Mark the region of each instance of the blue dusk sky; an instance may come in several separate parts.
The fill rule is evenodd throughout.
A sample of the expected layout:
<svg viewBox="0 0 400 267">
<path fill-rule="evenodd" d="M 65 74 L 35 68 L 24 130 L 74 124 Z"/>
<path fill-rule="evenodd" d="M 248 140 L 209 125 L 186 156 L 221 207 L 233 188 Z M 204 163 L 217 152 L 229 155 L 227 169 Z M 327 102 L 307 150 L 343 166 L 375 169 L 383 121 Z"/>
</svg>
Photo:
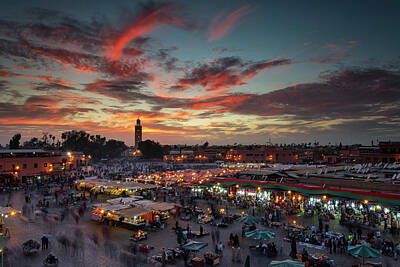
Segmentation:
<svg viewBox="0 0 400 267">
<path fill-rule="evenodd" d="M 273 143 L 297 143 L 318 141 L 322 143 L 359 143 L 368 144 L 373 140 L 400 140 L 400 24 L 400 1 L 231 1 L 110 1 L 106 0 L 54 1 L 50 0 L 22 1 L 2 0 L 0 4 L 0 88 L 2 95 L 0 102 L 0 143 L 5 145 L 13 134 L 20 132 L 24 140 L 47 133 L 59 136 L 64 131 L 76 129 L 125 141 L 129 145 L 133 144 L 133 126 L 138 116 L 142 119 L 144 139 L 155 140 L 163 144 L 195 144 L 207 141 L 212 144 L 255 143 L 265 144 L 270 138 Z"/>
</svg>

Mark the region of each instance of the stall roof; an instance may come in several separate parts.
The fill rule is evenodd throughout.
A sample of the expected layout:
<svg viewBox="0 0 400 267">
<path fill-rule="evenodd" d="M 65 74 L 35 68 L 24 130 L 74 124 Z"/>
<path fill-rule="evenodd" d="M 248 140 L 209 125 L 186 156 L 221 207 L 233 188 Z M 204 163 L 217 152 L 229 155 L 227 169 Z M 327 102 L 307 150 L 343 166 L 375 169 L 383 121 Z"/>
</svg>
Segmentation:
<svg viewBox="0 0 400 267">
<path fill-rule="evenodd" d="M 0 214 L 8 214 L 12 212 L 13 211 L 17 211 L 11 207 L 0 207 Z"/>
<path fill-rule="evenodd" d="M 145 206 L 155 202 L 151 201 L 152 200 L 138 200 L 140 201 L 135 201 L 133 204 L 137 206 Z"/>
<path fill-rule="evenodd" d="M 115 204 L 114 205 L 107 203 L 104 203 L 100 204 L 96 204 L 92 206 L 95 208 L 102 209 L 106 211 L 117 211 L 130 208 L 129 207 L 129 205 Z"/>
<path fill-rule="evenodd" d="M 130 189 L 152 189 L 157 187 L 157 185 L 151 184 L 147 184 L 132 182 L 127 182 L 115 181 L 100 179 L 96 179 L 94 180 L 89 180 L 91 181 L 83 180 L 79 180 L 76 182 L 80 183 L 84 183 L 93 185 L 98 186 L 114 187 Z"/>
<path fill-rule="evenodd" d="M 131 196 L 129 197 L 123 197 L 107 200 L 107 203 L 114 204 L 131 204 L 131 203 L 139 200 L 143 198 L 144 197 L 138 196 Z"/>
<path fill-rule="evenodd" d="M 151 211 L 145 208 L 141 207 L 133 207 L 135 208 L 131 208 L 120 210 L 117 212 L 115 213 L 118 214 L 120 216 L 129 218 L 133 218 L 135 216 L 140 216 L 142 215 L 151 213 Z"/>
<path fill-rule="evenodd" d="M 168 211 L 174 209 L 176 205 L 172 203 L 160 202 L 154 202 L 144 206 L 145 208 L 158 211 Z"/>
</svg>

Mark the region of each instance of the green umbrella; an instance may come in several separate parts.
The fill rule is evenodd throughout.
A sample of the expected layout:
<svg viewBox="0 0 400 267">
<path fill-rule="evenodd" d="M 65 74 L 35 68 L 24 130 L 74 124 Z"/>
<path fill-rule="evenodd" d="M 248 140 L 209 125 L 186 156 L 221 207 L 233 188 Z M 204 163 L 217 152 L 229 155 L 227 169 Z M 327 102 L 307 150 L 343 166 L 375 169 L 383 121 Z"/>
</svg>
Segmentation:
<svg viewBox="0 0 400 267">
<path fill-rule="evenodd" d="M 275 233 L 271 232 L 267 230 L 255 229 L 257 230 L 255 230 L 248 232 L 245 233 L 246 237 L 249 237 L 256 240 L 269 240 L 274 238 L 275 237 Z"/>
<path fill-rule="evenodd" d="M 273 261 L 267 266 L 270 267 L 305 267 L 305 263 L 303 262 L 294 261 L 290 260 L 284 260 L 282 261 Z"/>
<path fill-rule="evenodd" d="M 208 244 L 209 243 L 205 243 L 192 241 L 182 246 L 182 249 L 190 251 L 198 251 L 203 248 L 207 246 Z"/>
<path fill-rule="evenodd" d="M 247 216 L 244 216 L 238 219 L 237 221 L 240 222 L 250 225 L 259 223 L 260 221 L 261 223 L 261 219 L 258 218 L 254 216 L 249 215 L 245 215 Z"/>
<path fill-rule="evenodd" d="M 77 194 L 81 193 L 81 191 L 73 190 L 69 191 L 68 190 L 68 194 Z"/>
<path fill-rule="evenodd" d="M 362 245 L 358 245 L 354 246 L 350 246 L 348 247 L 348 251 L 351 255 L 356 256 L 362 257 L 364 261 L 364 258 L 378 258 L 382 256 L 380 252 L 377 250 L 368 246 Z"/>
</svg>

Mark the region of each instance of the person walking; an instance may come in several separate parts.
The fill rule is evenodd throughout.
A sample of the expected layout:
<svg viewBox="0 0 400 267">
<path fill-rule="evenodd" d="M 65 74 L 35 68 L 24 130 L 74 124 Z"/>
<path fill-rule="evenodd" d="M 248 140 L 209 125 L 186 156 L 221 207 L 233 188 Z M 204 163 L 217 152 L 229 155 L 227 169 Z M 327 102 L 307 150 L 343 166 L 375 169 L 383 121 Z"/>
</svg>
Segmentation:
<svg viewBox="0 0 400 267">
<path fill-rule="evenodd" d="M 338 242 L 336 238 L 334 238 L 333 241 L 333 253 L 336 254 L 337 246 L 337 242 Z"/>
<path fill-rule="evenodd" d="M 332 249 L 333 247 L 332 240 L 333 239 L 329 238 L 327 244 L 328 242 L 329 253 L 332 254 Z"/>
<path fill-rule="evenodd" d="M 293 259 L 296 258 L 297 252 L 297 248 L 296 239 L 293 237 L 291 241 L 291 250 L 290 255 Z"/>
<path fill-rule="evenodd" d="M 218 252 L 218 253 L 220 256 L 221 258 L 223 255 L 223 251 L 224 247 L 221 241 L 220 240 L 217 246 Z"/>
<path fill-rule="evenodd" d="M 245 262 L 244 267 L 250 267 L 250 256 L 249 254 L 246 258 Z"/>
<path fill-rule="evenodd" d="M 41 246 L 42 250 L 46 250 L 48 245 L 46 243 L 46 238 L 47 240 L 46 236 L 43 235 L 41 239 L 41 244 L 42 242 Z"/>
</svg>

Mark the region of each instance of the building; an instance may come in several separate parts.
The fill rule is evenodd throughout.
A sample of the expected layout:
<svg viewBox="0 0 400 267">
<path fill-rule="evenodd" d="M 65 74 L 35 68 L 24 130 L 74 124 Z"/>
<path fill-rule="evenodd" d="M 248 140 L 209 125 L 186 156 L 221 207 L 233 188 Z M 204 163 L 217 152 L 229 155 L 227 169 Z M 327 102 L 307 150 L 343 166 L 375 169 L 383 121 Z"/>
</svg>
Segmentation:
<svg viewBox="0 0 400 267">
<path fill-rule="evenodd" d="M 361 162 L 366 163 L 400 163 L 400 142 L 392 142 L 379 142 L 379 146 L 364 146 L 359 148 L 360 154 Z"/>
<path fill-rule="evenodd" d="M 41 149 L 5 149 L 0 151 L 0 182 L 29 182 L 42 177 L 58 175 L 62 174 L 63 171 L 74 170 L 78 167 L 87 165 L 88 160 L 92 157 L 83 155 L 81 152 L 72 152 L 48 151 Z"/>
<path fill-rule="evenodd" d="M 138 148 L 140 142 L 142 142 L 142 127 L 140 123 L 140 119 L 138 117 L 135 127 L 135 147 Z"/>
<path fill-rule="evenodd" d="M 256 147 L 248 147 L 250 148 L 242 147 L 229 149 L 225 155 L 224 162 L 249 163 L 277 163 L 275 162 L 284 163 L 302 163 L 304 160 L 304 151 L 300 149 L 294 148 L 287 148 L 276 146 L 260 146 Z"/>
</svg>

